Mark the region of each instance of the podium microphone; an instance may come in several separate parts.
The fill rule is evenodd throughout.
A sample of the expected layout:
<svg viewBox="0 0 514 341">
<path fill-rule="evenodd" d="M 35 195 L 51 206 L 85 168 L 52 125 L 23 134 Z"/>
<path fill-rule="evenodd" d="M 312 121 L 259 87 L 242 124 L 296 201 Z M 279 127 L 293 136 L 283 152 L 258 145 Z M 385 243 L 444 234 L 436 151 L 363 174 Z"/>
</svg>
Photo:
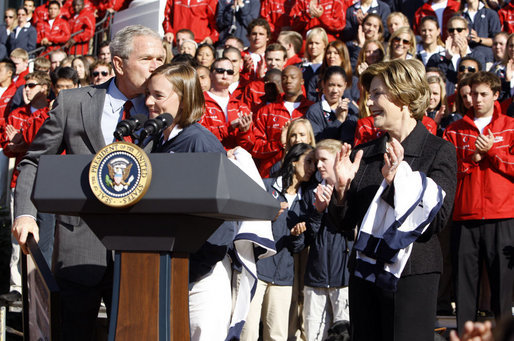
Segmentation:
<svg viewBox="0 0 514 341">
<path fill-rule="evenodd" d="M 155 118 L 147 120 L 144 124 L 143 129 L 140 134 L 139 139 L 140 142 L 144 141 L 148 136 L 154 136 L 158 135 L 172 124 L 173 120 L 173 116 L 168 113 L 164 113 Z"/>
<path fill-rule="evenodd" d="M 145 114 L 134 114 L 130 118 L 120 121 L 117 125 L 115 131 L 113 134 L 117 141 L 123 141 L 123 136 L 130 136 L 136 131 L 142 128 L 144 123 L 149 119 Z"/>
</svg>

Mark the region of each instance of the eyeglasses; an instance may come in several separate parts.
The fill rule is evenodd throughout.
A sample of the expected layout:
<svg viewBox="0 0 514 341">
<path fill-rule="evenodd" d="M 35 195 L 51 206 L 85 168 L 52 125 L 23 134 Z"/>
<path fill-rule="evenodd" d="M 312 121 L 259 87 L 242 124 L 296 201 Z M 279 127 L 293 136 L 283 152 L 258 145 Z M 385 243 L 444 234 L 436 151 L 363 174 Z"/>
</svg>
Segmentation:
<svg viewBox="0 0 514 341">
<path fill-rule="evenodd" d="M 411 44 L 410 40 L 404 39 L 398 38 L 400 37 L 396 37 L 392 40 L 394 44 L 395 43 L 402 43 L 404 45 L 409 45 Z"/>
<path fill-rule="evenodd" d="M 93 77 L 97 77 L 101 74 L 104 77 L 108 76 L 109 73 L 107 71 L 103 71 L 99 72 L 97 71 L 93 71 L 95 72 L 92 72 Z"/>
<path fill-rule="evenodd" d="M 4 19 L 10 18 L 9 19 L 15 18 L 14 17 L 14 16 L 5 16 Z"/>
<path fill-rule="evenodd" d="M 468 71 L 471 73 L 472 73 L 476 72 L 476 68 L 471 66 L 467 66 L 467 67 L 463 65 L 461 65 L 458 70 L 459 72 L 463 72 L 467 70 Z"/>
<path fill-rule="evenodd" d="M 25 86 L 31 89 L 35 88 L 37 86 L 41 84 L 38 83 L 26 83 Z"/>
<path fill-rule="evenodd" d="M 214 68 L 214 72 L 220 74 L 222 74 L 226 72 L 229 75 L 234 75 L 234 70 L 221 68 Z"/>
<path fill-rule="evenodd" d="M 466 28 L 458 27 L 460 28 L 448 28 L 448 32 L 450 33 L 454 33 L 456 31 L 459 33 L 464 32 L 462 31 L 466 30 Z"/>
</svg>

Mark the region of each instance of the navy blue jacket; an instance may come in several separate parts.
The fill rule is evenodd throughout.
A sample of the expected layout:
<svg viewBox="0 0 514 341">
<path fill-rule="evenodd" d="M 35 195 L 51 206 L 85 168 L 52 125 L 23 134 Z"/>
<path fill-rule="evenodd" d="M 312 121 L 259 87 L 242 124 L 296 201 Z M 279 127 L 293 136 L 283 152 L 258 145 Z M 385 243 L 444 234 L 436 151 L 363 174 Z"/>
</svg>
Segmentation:
<svg viewBox="0 0 514 341">
<path fill-rule="evenodd" d="M 358 112 L 353 104 L 349 104 L 349 112 L 345 121 L 344 122 L 340 122 L 332 111 L 328 112 L 323 109 L 322 105 L 322 101 L 319 101 L 310 106 L 305 116 L 305 118 L 309 120 L 312 126 L 316 141 L 320 141 L 324 139 L 334 139 L 351 144 L 353 144 L 356 125 L 358 118 Z"/>
<path fill-rule="evenodd" d="M 353 244 L 345 234 L 338 226 L 337 222 L 332 221 L 328 214 L 315 212 L 310 218 L 305 236 L 306 246 L 310 246 L 305 276 L 304 284 L 313 287 L 320 287 L 327 288 L 348 286 L 349 277 L 348 262 L 351 249 Z"/>
<path fill-rule="evenodd" d="M 289 210 L 285 210 L 272 224 L 272 229 L 277 253 L 274 256 L 257 260 L 257 267 L 258 278 L 263 281 L 277 285 L 286 286 L 292 286 L 294 281 L 294 261 L 293 254 L 301 251 L 304 247 L 304 235 L 296 236 L 291 236 L 290 231 L 296 224 L 303 221 L 307 222 L 308 217 L 314 208 L 310 203 L 313 203 L 312 192 L 307 190 L 300 192 Z M 281 202 L 287 202 L 286 198 L 281 192 L 281 185 L 277 184 L 277 178 L 263 179 L 266 189 L 273 197 Z"/>
<path fill-rule="evenodd" d="M 344 41 L 348 41 L 356 39 L 359 25 L 357 19 L 356 13 L 360 8 L 360 1 L 347 9 L 346 16 L 346 25 L 342 33 L 342 37 Z M 387 26 L 386 22 L 387 18 L 391 12 L 389 5 L 383 1 L 377 0 L 377 7 L 372 7 L 368 10 L 368 14 L 374 13 L 379 15 L 382 19 L 383 24 L 385 32 L 384 31 L 384 36 L 388 35 L 387 34 Z"/>
<path fill-rule="evenodd" d="M 468 22 L 469 28 L 471 32 L 471 28 L 476 31 L 479 37 L 488 38 L 493 38 L 495 34 L 501 31 L 501 25 L 497 11 L 484 7 L 479 9 L 475 15 L 473 22 L 468 12 L 469 11 L 463 11 L 462 15 Z M 481 45 L 474 42 L 470 42 L 470 46 L 474 52 L 476 49 L 478 53 L 484 55 L 486 62 L 493 62 L 494 58 L 491 47 Z"/>
<path fill-rule="evenodd" d="M 190 283 L 195 282 L 202 276 L 207 274 L 218 261 L 222 260 L 233 245 L 233 241 L 235 233 L 235 223 L 226 221 L 216 230 L 202 246 L 200 250 L 190 256 L 190 275 L 189 279 Z M 154 148 L 154 152 L 163 153 L 181 153 L 204 152 L 217 152 L 226 154 L 225 150 L 218 139 L 208 130 L 197 122 L 183 129 L 176 137 L 175 137 L 163 144 L 157 144 Z"/>
<path fill-rule="evenodd" d="M 37 30 L 32 26 L 27 27 L 23 27 L 17 37 L 15 33 L 16 29 L 10 33 L 8 40 L 8 50 L 10 54 L 13 50 L 17 48 L 21 48 L 29 52 L 36 48 L 37 38 Z"/>
<path fill-rule="evenodd" d="M 245 46 L 249 46 L 249 44 L 247 28 L 251 21 L 259 17 L 260 11 L 260 0 L 243 0 L 244 6 L 240 8 L 234 13 L 233 5 L 234 1 L 232 0 L 219 0 L 217 10 L 216 22 L 219 33 L 219 40 L 222 44 L 229 36 L 233 35 L 242 40 Z"/>
</svg>

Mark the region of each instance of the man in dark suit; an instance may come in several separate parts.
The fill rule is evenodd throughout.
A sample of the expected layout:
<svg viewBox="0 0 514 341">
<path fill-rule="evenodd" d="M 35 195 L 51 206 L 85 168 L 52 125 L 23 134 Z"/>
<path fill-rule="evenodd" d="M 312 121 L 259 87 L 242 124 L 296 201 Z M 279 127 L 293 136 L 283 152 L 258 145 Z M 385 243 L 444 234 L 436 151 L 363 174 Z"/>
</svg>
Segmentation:
<svg viewBox="0 0 514 341">
<path fill-rule="evenodd" d="M 47 154 L 58 154 L 65 150 L 67 154 L 95 154 L 104 146 L 114 141 L 113 132 L 117 124 L 121 119 L 127 103 L 132 102 L 132 113 L 139 113 L 148 111 L 144 105 L 144 92 L 146 81 L 154 69 L 163 64 L 165 55 L 160 36 L 148 28 L 138 25 L 126 27 L 117 33 L 110 45 L 116 77 L 111 81 L 98 86 L 80 88 L 61 91 L 55 103 L 49 119 L 44 123 L 19 167 L 20 172 L 15 197 L 15 219 L 12 230 L 24 252 L 28 233 L 32 233 L 38 240 L 38 227 L 35 220 L 36 210 L 30 199 L 31 193 L 40 155 Z M 91 340 L 98 311 L 102 297 L 108 309 L 111 303 L 113 256 L 102 244 L 80 217 L 58 215 L 56 224 L 54 254 L 54 274 L 61 290 L 62 340 Z"/>
<path fill-rule="evenodd" d="M 37 32 L 35 28 L 27 21 L 27 11 L 24 7 L 17 10 L 18 20 L 18 25 L 10 34 L 7 41 L 8 45 L 8 49 L 9 53 L 17 48 L 21 48 L 29 52 L 36 48 L 37 38 Z"/>
</svg>

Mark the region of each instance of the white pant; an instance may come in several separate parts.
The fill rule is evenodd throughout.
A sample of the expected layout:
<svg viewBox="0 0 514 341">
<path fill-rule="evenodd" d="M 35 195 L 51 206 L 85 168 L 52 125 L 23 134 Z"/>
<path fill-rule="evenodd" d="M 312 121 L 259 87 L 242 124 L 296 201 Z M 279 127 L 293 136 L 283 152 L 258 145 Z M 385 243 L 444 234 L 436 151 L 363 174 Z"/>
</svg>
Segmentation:
<svg viewBox="0 0 514 341">
<path fill-rule="evenodd" d="M 250 305 L 250 310 L 241 334 L 241 341 L 257 341 L 259 336 L 259 323 L 262 317 L 263 327 L 263 341 L 286 341 L 288 336 L 289 315 L 292 293 L 292 286 L 280 286 L 258 280 L 256 291 Z"/>
<path fill-rule="evenodd" d="M 227 255 L 223 260 L 218 262 L 210 272 L 192 285 L 189 292 L 189 306 L 191 337 L 191 341 L 222 341 L 226 338 L 230 323 L 232 307 L 231 286 L 231 264 Z"/>
<path fill-rule="evenodd" d="M 349 315 L 348 287 L 336 288 L 321 288 L 306 286 L 304 288 L 304 309 L 303 313 L 304 317 L 305 331 L 308 341 L 319 341 L 323 340 L 327 337 L 327 333 L 332 324 L 341 320 L 350 320 Z"/>
</svg>

